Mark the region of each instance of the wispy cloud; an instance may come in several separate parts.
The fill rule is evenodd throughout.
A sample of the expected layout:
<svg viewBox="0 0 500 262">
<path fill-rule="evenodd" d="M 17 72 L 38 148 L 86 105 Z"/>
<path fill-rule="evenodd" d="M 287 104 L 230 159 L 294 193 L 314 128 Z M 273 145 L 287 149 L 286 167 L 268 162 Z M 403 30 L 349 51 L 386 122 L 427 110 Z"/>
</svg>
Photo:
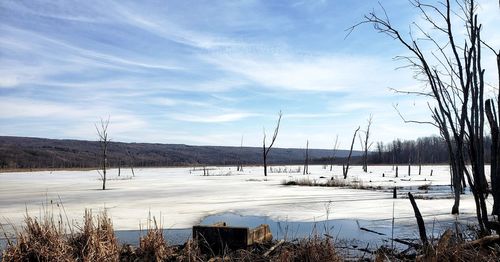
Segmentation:
<svg viewBox="0 0 500 262">
<path fill-rule="evenodd" d="M 306 119 L 325 118 L 334 118 L 343 115 L 343 113 L 298 113 L 294 113 L 290 114 L 287 114 L 283 116 L 283 119 Z"/>
<path fill-rule="evenodd" d="M 391 65 L 382 62 L 375 57 L 349 55 L 314 54 L 306 55 L 301 53 L 283 52 L 266 54 L 258 53 L 251 53 L 226 52 L 207 55 L 204 60 L 213 64 L 222 70 L 232 72 L 242 76 L 252 82 L 267 87 L 303 91 L 318 91 L 331 92 L 357 90 L 369 91 L 376 88 L 387 88 L 387 75 L 391 75 L 393 84 L 400 84 L 402 81 Z"/>
<path fill-rule="evenodd" d="M 143 61 L 139 58 L 133 58 L 129 55 L 130 58 L 125 58 L 114 55 L 110 53 L 104 53 L 90 49 L 80 47 L 75 44 L 71 44 L 56 38 L 43 35 L 34 32 L 3 25 L 0 31 L 4 34 L 5 39 L 0 40 L 0 46 L 3 51 L 22 52 L 24 56 L 32 53 L 34 58 L 43 58 L 44 63 L 52 62 L 55 65 L 70 65 L 79 66 L 79 68 L 85 68 L 94 67 L 103 68 L 107 67 L 113 69 L 130 70 L 134 68 L 149 69 L 176 70 L 182 69 L 182 67 L 176 65 L 147 61 Z M 65 68 L 58 68 L 60 70 Z"/>
<path fill-rule="evenodd" d="M 391 105 L 399 103 L 401 111 L 409 118 L 424 120 L 429 116 L 424 101 L 395 94 L 388 87 L 403 89 L 421 88 L 408 70 L 394 71 L 400 65 L 390 59 L 405 52 L 397 45 L 369 28 L 361 28 L 345 40 L 344 29 L 355 22 L 376 5 L 360 1 L 296 1 L 292 3 L 271 1 L 213 1 L 205 3 L 187 1 L 143 1 L 139 3 L 119 1 L 51 1 L 37 0 L 29 2 L 6 0 L 0 6 L 0 134 L 95 139 L 93 124 L 101 117 L 111 116 L 113 139 L 129 141 L 226 145 L 238 145 L 241 134 L 245 134 L 246 145 L 261 145 L 262 127 L 272 128 L 279 110 L 284 111 L 282 132 L 276 146 L 301 147 L 308 138 L 314 147 L 331 147 L 330 138 L 338 134 L 343 139 L 349 139 L 354 129 L 365 121 L 370 113 L 374 114 L 373 138 L 384 140 L 400 136 L 407 138 L 438 131 L 427 129 L 423 130 L 404 125 Z M 482 3 L 485 39 L 496 45 L 500 41 L 497 33 L 498 10 Z M 407 4 L 396 0 L 390 0 L 383 4 L 396 22 L 405 26 L 415 17 L 400 9 Z M 496 62 L 485 57 L 488 75 Z"/>
<path fill-rule="evenodd" d="M 156 19 L 151 19 L 146 15 L 142 15 L 124 7 L 116 5 L 116 9 L 123 18 L 123 21 L 127 21 L 131 25 L 169 40 L 185 45 L 198 48 L 207 49 L 225 47 L 229 46 L 242 45 L 242 43 L 238 43 L 222 37 L 217 37 L 182 28 L 178 25 L 163 19 L 162 23 L 158 23 Z"/>
<path fill-rule="evenodd" d="M 0 114 L 0 118 L 5 119 L 30 118 L 53 117 L 58 117 L 67 119 L 76 117 L 77 118 L 81 117 L 85 115 L 83 108 L 78 109 L 78 108 L 62 104 L 53 103 L 32 99 L 14 98 L 10 98 L 2 97 L 2 103 L 0 103 L 0 111 L 2 111 L 2 114 Z"/>
<path fill-rule="evenodd" d="M 169 116 L 174 119 L 179 121 L 183 121 L 201 123 L 217 123 L 232 122 L 241 120 L 249 117 L 256 116 L 256 114 L 250 113 L 226 113 L 222 114 L 213 115 L 195 114 L 173 114 Z"/>
</svg>

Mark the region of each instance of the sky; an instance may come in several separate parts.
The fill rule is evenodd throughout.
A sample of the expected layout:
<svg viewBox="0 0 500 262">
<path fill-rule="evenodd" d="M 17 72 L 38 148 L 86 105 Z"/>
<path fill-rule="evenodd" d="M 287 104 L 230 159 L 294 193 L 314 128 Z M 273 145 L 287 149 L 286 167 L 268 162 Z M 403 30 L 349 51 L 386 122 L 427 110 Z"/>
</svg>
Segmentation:
<svg viewBox="0 0 500 262">
<path fill-rule="evenodd" d="M 391 89 L 420 90 L 424 84 L 414 79 L 412 71 L 401 67 L 406 64 L 393 58 L 409 54 L 388 36 L 377 33 L 370 25 L 361 25 L 349 34 L 347 29 L 363 20 L 363 16 L 371 11 L 382 12 L 379 2 L 385 9 L 392 23 L 408 36 L 411 23 L 422 21 L 422 17 L 407 1 L 395 0 L 318 1 L 308 0 L 284 1 L 249 0 L 221 1 L 119 1 L 98 0 L 78 1 L 64 0 L 38 1 L 1 0 L 0 5 L 0 135 L 72 139 L 97 140 L 95 124 L 109 117 L 109 135 L 113 141 L 239 146 L 242 138 L 244 146 L 261 146 L 264 131 L 271 137 L 280 109 L 283 113 L 280 130 L 275 146 L 303 148 L 308 140 L 310 148 L 332 148 L 337 134 L 342 148 L 349 148 L 354 130 L 359 126 L 365 130 L 368 117 L 373 116 L 370 140 L 388 142 L 396 138 L 409 139 L 436 134 L 438 130 L 432 126 L 403 123 L 395 107 L 408 119 L 430 121 L 430 115 L 425 98 L 393 93 Z M 500 47 L 500 12 L 497 1 L 482 0 L 479 7 L 480 19 L 483 23 L 483 37 L 493 46 Z M 488 72 L 496 70 L 494 56 L 484 54 L 488 80 L 495 81 Z"/>
</svg>

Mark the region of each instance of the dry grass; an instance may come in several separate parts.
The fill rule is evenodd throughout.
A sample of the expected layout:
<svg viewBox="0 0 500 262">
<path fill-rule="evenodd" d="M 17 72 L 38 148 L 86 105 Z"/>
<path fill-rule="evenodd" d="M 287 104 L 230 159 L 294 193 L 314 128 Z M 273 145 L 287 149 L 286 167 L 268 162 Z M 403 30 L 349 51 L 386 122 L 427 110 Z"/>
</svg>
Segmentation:
<svg viewBox="0 0 500 262">
<path fill-rule="evenodd" d="M 10 242 L 3 254 L 3 261 L 117 261 L 119 257 L 118 246 L 111 221 L 105 212 L 93 218 L 91 211 L 86 211 L 84 218 L 84 226 L 77 232 L 66 232 L 67 224 L 64 223 L 61 215 L 54 219 L 52 212 L 46 212 L 42 218 L 31 217 L 27 215 L 25 221 L 26 226 L 16 233 L 16 241 Z"/>
<path fill-rule="evenodd" d="M 3 261 L 72 261 L 71 256 L 73 249 L 65 239 L 65 232 L 60 219 L 56 222 L 54 216 L 46 216 L 42 219 L 39 219 L 27 216 L 25 220 L 25 226 L 18 232 L 16 232 L 16 238 L 15 243 L 9 243 L 8 247 L 3 253 Z"/>
<path fill-rule="evenodd" d="M 417 261 L 482 261 L 500 261 L 500 238 L 497 236 L 491 236 L 471 241 L 464 241 L 459 234 L 448 229 L 435 244 L 422 249 L 422 254 L 416 258 Z"/>
<path fill-rule="evenodd" d="M 106 211 L 94 217 L 91 211 L 87 210 L 86 209 L 84 219 L 84 225 L 79 232 L 71 235 L 67 237 L 70 245 L 74 248 L 73 257 L 78 260 L 87 261 L 117 261 L 119 257 L 119 252 L 118 243 L 114 233 L 113 226 L 110 218 L 108 217 Z"/>
<path fill-rule="evenodd" d="M 336 253 L 333 241 L 328 238 L 322 238 L 318 236 L 306 239 L 298 240 L 294 242 L 287 242 L 281 241 L 262 244 L 256 244 L 251 246 L 246 249 L 232 250 L 226 250 L 221 254 L 214 255 L 209 252 L 204 254 L 197 244 L 197 241 L 189 241 L 175 258 L 175 261 L 248 261 L 266 261 L 287 262 L 304 261 L 317 262 L 330 261 L 335 262 L 344 260 Z"/>
<path fill-rule="evenodd" d="M 318 236 L 314 236 L 307 239 L 302 239 L 296 244 L 292 244 L 286 245 L 273 257 L 272 261 L 286 262 L 305 261 L 315 262 L 328 261 L 336 262 L 337 261 L 343 261 L 343 259 L 336 253 L 333 241 L 329 238 L 322 238 Z"/>
<path fill-rule="evenodd" d="M 169 261 L 173 253 L 173 247 L 168 246 L 163 235 L 163 230 L 158 227 L 155 218 L 147 220 L 153 222 L 148 227 L 146 234 L 140 238 L 139 245 L 137 249 L 127 245 L 119 248 L 111 220 L 105 211 L 94 216 L 91 211 L 86 209 L 82 226 L 72 227 L 64 222 L 62 215 L 54 217 L 52 211 L 46 211 L 41 219 L 27 215 L 25 221 L 26 225 L 15 233 L 15 239 L 9 242 L 3 253 L 3 261 L 7 262 L 30 261 Z M 187 247 L 188 261 L 195 261 L 197 253 Z"/>
<path fill-rule="evenodd" d="M 112 222 L 105 212 L 95 215 L 86 210 L 82 227 L 75 227 L 68 232 L 62 216 L 53 216 L 48 212 L 41 218 L 27 216 L 25 220 L 25 226 L 17 232 L 15 241 L 9 242 L 7 248 L 3 253 L 3 261 L 145 261 L 274 261 L 281 262 L 304 261 L 342 261 L 346 259 L 336 251 L 333 239 L 315 234 L 309 238 L 292 241 L 283 241 L 254 245 L 246 249 L 234 250 L 225 250 L 223 254 L 203 253 L 197 242 L 191 240 L 181 246 L 169 246 L 164 237 L 163 231 L 154 218 L 150 220 L 146 234 L 141 237 L 137 248 L 126 245 L 119 248 L 117 240 L 114 234 Z M 411 256 L 407 253 L 385 248 L 379 249 L 371 259 L 377 261 L 500 261 L 500 237 L 496 235 L 474 240 L 473 234 L 465 232 L 454 232 L 448 229 L 441 237 L 428 246 L 417 250 Z"/>
<path fill-rule="evenodd" d="M 182 262 L 187 261 L 191 262 L 196 261 L 205 261 L 207 260 L 206 256 L 203 255 L 197 241 L 191 239 L 189 240 L 188 240 L 186 244 L 182 247 L 180 249 L 176 255 L 174 261 L 180 261 Z"/>
<path fill-rule="evenodd" d="M 136 256 L 140 257 L 146 261 L 164 261 L 168 259 L 173 254 L 172 248 L 168 246 L 163 234 L 163 229 L 159 228 L 155 218 L 153 218 L 151 224 L 151 220 L 149 220 L 148 227 L 146 235 L 141 237 L 139 243 L 139 247 L 136 251 Z"/>
<path fill-rule="evenodd" d="M 302 178 L 297 178 L 290 180 L 284 180 L 280 183 L 283 185 L 291 186 L 289 185 L 306 186 L 331 187 L 339 187 L 353 189 L 368 189 L 373 190 L 377 189 L 378 190 L 382 189 L 382 187 L 377 187 L 365 185 L 361 180 L 351 180 L 340 178 L 332 177 L 327 180 L 312 179 L 308 177 Z"/>
<path fill-rule="evenodd" d="M 302 171 L 302 167 L 299 167 L 301 166 L 295 168 L 293 167 L 271 167 L 273 166 L 269 167 L 269 173 L 301 173 Z"/>
<path fill-rule="evenodd" d="M 375 261 L 419 261 L 426 262 L 455 261 L 459 262 L 484 261 L 500 261 L 500 238 L 498 235 L 494 235 L 479 239 L 473 240 L 463 240 L 463 233 L 447 229 L 440 238 L 429 245 L 416 250 L 416 254 L 412 255 L 408 255 L 403 252 L 399 252 L 385 248 L 380 248 L 376 254 Z"/>
</svg>

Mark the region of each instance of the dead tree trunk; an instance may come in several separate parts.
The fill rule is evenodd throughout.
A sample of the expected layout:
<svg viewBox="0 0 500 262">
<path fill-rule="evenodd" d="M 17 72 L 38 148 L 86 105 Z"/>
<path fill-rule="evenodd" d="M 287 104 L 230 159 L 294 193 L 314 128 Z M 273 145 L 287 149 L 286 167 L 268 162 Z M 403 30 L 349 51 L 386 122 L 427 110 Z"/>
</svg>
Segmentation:
<svg viewBox="0 0 500 262">
<path fill-rule="evenodd" d="M 498 120 L 493 103 L 494 102 L 490 99 L 486 101 L 486 110 L 487 116 L 491 130 L 492 145 L 491 146 L 491 160 L 490 175 L 491 179 L 492 195 L 494 200 L 492 214 L 498 216 L 500 215 L 500 170 L 499 166 L 500 162 L 500 155 L 499 126 Z"/>
<path fill-rule="evenodd" d="M 418 166 L 418 175 L 421 175 L 421 170 L 422 166 L 421 161 L 420 146 L 417 152 Z"/>
<path fill-rule="evenodd" d="M 497 103 L 498 115 L 495 109 L 494 102 L 491 98 L 486 101 L 486 113 L 490 128 L 492 138 L 491 153 L 491 164 L 490 171 L 491 189 L 494 202 L 493 203 L 492 214 L 497 216 L 497 221 L 500 214 L 500 89 L 500 50 L 497 52 L 491 48 L 490 49 L 494 52 L 496 56 L 497 63 L 498 85 Z"/>
<path fill-rule="evenodd" d="M 363 147 L 364 154 L 363 155 L 363 170 L 365 173 L 369 170 L 367 169 L 368 155 L 368 151 L 371 146 L 371 143 L 369 144 L 370 129 L 371 127 L 373 117 L 371 114 L 368 120 L 367 128 L 365 132 L 365 137 L 362 145 Z"/>
<path fill-rule="evenodd" d="M 347 179 L 348 172 L 353 148 L 355 141 L 357 132 L 359 131 L 360 127 L 358 127 L 355 131 L 353 137 L 351 144 L 351 145 L 349 153 L 345 167 L 343 167 L 343 175 L 344 179 Z"/>
<path fill-rule="evenodd" d="M 431 110 L 435 123 L 425 122 L 437 126 L 446 141 L 450 158 L 452 181 L 455 197 L 452 213 L 458 213 L 459 199 L 463 189 L 464 174 L 473 193 L 476 205 L 476 211 L 479 225 L 483 234 L 489 234 L 489 230 L 485 226 L 488 221 L 485 199 L 487 192 L 487 185 L 484 170 L 484 92 L 485 80 L 481 60 L 482 56 L 481 51 L 482 46 L 490 47 L 481 40 L 481 26 L 478 22 L 477 15 L 478 10 L 475 0 L 459 1 L 454 2 L 447 0 L 435 5 L 424 3 L 420 0 L 410 1 L 422 15 L 424 22 L 432 27 L 432 31 L 422 30 L 426 27 L 418 24 L 415 28 L 423 35 L 417 39 L 411 37 L 407 38 L 390 23 L 386 15 L 379 17 L 373 12 L 366 16 L 364 23 L 371 23 L 377 31 L 387 34 L 397 41 L 412 54 L 404 57 L 409 64 L 426 83 L 429 88 L 429 92 L 407 92 L 403 93 L 422 95 L 432 98 L 435 105 Z M 462 29 L 455 29 L 455 21 L 462 21 L 465 29 L 465 39 L 459 41 L 462 45 L 457 44 L 456 38 L 462 39 Z M 429 48 L 420 48 L 429 42 L 436 48 L 436 52 L 428 52 Z M 472 167 L 470 173 L 466 166 L 467 157 Z M 491 48 L 496 55 L 498 61 L 498 54 Z M 424 123 L 417 121 L 410 121 L 416 123 Z"/>
<path fill-rule="evenodd" d="M 392 157 L 392 170 L 396 169 L 395 168 L 396 163 L 395 162 L 395 150 L 393 150 Z"/>
<path fill-rule="evenodd" d="M 330 159 L 330 171 L 332 171 L 334 162 L 335 159 L 338 146 L 338 136 L 337 134 L 335 141 L 333 149 L 332 155 Z"/>
<path fill-rule="evenodd" d="M 281 110 L 279 113 L 279 117 L 277 121 L 277 124 L 270 144 L 266 149 L 266 135 L 264 130 L 263 141 L 263 159 L 264 171 L 264 175 L 267 176 L 267 158 L 268 154 L 272 147 L 273 146 L 278 134 L 282 114 Z"/>
<path fill-rule="evenodd" d="M 240 151 L 238 159 L 237 171 L 241 171 L 242 173 L 243 169 L 242 159 L 243 151 L 243 146 L 242 148 L 243 142 L 243 135 L 241 138 L 240 149 Z"/>
<path fill-rule="evenodd" d="M 308 167 L 309 163 L 308 146 L 309 142 L 307 139 L 305 154 L 305 160 L 304 164 L 303 175 L 309 174 Z"/>
<path fill-rule="evenodd" d="M 134 166 L 135 162 L 133 157 L 130 151 L 128 150 L 127 149 L 127 154 L 129 158 L 129 164 L 132 174 L 133 177 L 135 177 Z"/>
<path fill-rule="evenodd" d="M 417 221 L 417 226 L 418 224 L 420 238 L 424 246 L 428 246 L 429 243 L 427 238 L 425 226 L 423 219 L 418 207 L 412 194 L 409 191 L 408 195 L 412 206 L 414 211 L 415 217 Z"/>
<path fill-rule="evenodd" d="M 97 123 L 95 126 L 99 140 L 102 155 L 101 156 L 102 165 L 101 167 L 102 171 L 101 176 L 103 182 L 102 185 L 102 190 L 105 190 L 106 188 L 107 163 L 108 159 L 107 152 L 108 154 L 108 147 L 110 140 L 108 136 L 108 131 L 107 131 L 109 123 L 109 116 L 108 119 L 105 121 L 101 118 L 100 125 L 98 128 Z"/>
</svg>

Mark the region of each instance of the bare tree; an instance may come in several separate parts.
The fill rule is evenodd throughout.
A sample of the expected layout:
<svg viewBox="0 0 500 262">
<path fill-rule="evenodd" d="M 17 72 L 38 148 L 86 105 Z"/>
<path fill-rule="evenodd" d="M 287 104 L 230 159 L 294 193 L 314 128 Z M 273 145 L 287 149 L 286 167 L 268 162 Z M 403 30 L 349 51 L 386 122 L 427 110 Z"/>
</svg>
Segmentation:
<svg viewBox="0 0 500 262">
<path fill-rule="evenodd" d="M 495 109 L 494 102 L 492 99 L 488 99 L 485 104 L 487 117 L 491 131 L 492 142 L 491 149 L 491 164 L 490 173 L 492 190 L 492 194 L 494 201 L 492 213 L 493 215 L 500 216 L 500 120 L 500 91 L 497 98 L 497 109 L 499 110 L 498 115 Z M 500 49 L 497 53 L 492 49 L 496 56 L 497 60 L 498 82 L 498 87 L 500 87 Z"/>
<path fill-rule="evenodd" d="M 243 171 L 243 166 L 241 156 L 242 158 L 243 152 L 243 134 L 241 138 L 240 149 L 240 153 L 238 159 L 237 171 Z"/>
<path fill-rule="evenodd" d="M 355 131 L 353 137 L 349 153 L 346 164 L 343 167 L 343 176 L 345 180 L 347 178 L 350 162 L 351 157 L 353 148 L 355 142 L 356 136 L 358 132 L 360 129 L 360 127 L 358 127 Z"/>
<path fill-rule="evenodd" d="M 457 214 L 459 210 L 460 195 L 463 191 L 465 176 L 473 194 L 476 206 L 477 219 L 482 233 L 489 234 L 489 221 L 485 200 L 488 190 L 484 169 L 484 121 L 485 105 L 484 101 L 485 89 L 484 70 L 482 66 L 482 46 L 490 47 L 481 40 L 481 26 L 478 22 L 477 6 L 474 0 L 460 0 L 452 5 L 450 0 L 429 4 L 419 0 L 411 0 L 412 4 L 421 14 L 427 24 L 433 30 L 429 32 L 421 25 L 413 23 L 414 27 L 420 34 L 419 38 L 414 38 L 412 33 L 407 37 L 403 36 L 391 23 L 385 10 L 382 17 L 373 12 L 365 16 L 365 20 L 359 24 L 371 23 L 378 32 L 385 33 L 398 42 L 410 52 L 409 56 L 397 57 L 407 62 L 416 73 L 416 78 L 426 84 L 426 89 L 415 91 L 403 91 L 403 93 L 428 97 L 433 102 L 428 104 L 434 122 L 427 122 L 437 127 L 447 144 L 450 160 L 452 181 L 455 197 L 452 213 Z M 496 213 L 500 211 L 498 200 L 500 201 L 499 182 L 492 183 L 492 190 L 497 208 Z M 494 134 L 496 116 L 490 102 L 488 117 Z M 492 180 L 498 181 L 498 171 L 492 171 Z M 464 27 L 455 28 L 455 20 L 463 22 Z M 466 168 L 466 158 L 470 161 L 471 169 Z M 418 121 L 404 121 L 406 122 L 423 123 Z M 497 56 L 498 62 L 498 53 L 491 49 Z M 466 29 L 464 35 L 462 29 Z M 433 45 L 430 49 L 428 44 Z"/>
<path fill-rule="evenodd" d="M 102 185 L 102 190 L 106 190 L 106 181 L 107 163 L 108 159 L 107 156 L 108 146 L 110 142 L 108 135 L 109 116 L 106 120 L 101 119 L 100 121 L 100 125 L 95 124 L 95 126 L 101 148 L 101 153 L 102 153 L 101 157 L 102 167 L 101 165 L 102 173 L 100 171 L 99 173 L 101 176 L 103 182 Z"/>
<path fill-rule="evenodd" d="M 336 135 L 335 143 L 334 144 L 331 158 L 330 159 L 330 171 L 332 171 L 334 162 L 336 155 L 339 144 L 338 141 L 338 137 L 340 136 Z"/>
<path fill-rule="evenodd" d="M 282 112 L 280 111 L 278 115 L 279 115 L 277 122 L 271 142 L 269 146 L 267 148 L 266 145 L 266 134 L 264 129 L 263 140 L 263 157 L 264 171 L 264 175 L 267 176 L 267 157 L 272 147 L 273 146 L 278 134 L 280 123 L 282 116 Z"/>
<path fill-rule="evenodd" d="M 309 156 L 308 149 L 309 141 L 307 140 L 306 144 L 305 157 L 303 173 L 303 175 L 309 174 L 308 168 L 309 164 Z"/>
<path fill-rule="evenodd" d="M 131 169 L 132 175 L 134 178 L 135 176 L 134 167 L 134 163 L 135 163 L 134 159 L 130 151 L 128 150 L 126 151 L 129 158 L 129 165 Z"/>
<path fill-rule="evenodd" d="M 411 172 L 412 156 L 412 151 L 410 151 L 410 154 L 408 156 L 408 176 L 411 176 Z"/>
<path fill-rule="evenodd" d="M 373 143 L 369 143 L 370 131 L 371 126 L 373 117 L 371 114 L 367 122 L 367 127 L 365 131 L 361 131 L 365 134 L 364 139 L 363 139 L 360 134 L 360 139 L 361 145 L 363 152 L 363 171 L 366 173 L 368 169 L 367 168 L 368 156 L 368 152 Z"/>
<path fill-rule="evenodd" d="M 417 153 L 418 169 L 418 175 L 421 175 L 421 169 L 422 165 L 421 158 L 421 150 L 422 144 L 421 146 L 421 142 L 420 139 L 417 143 Z"/>
</svg>

